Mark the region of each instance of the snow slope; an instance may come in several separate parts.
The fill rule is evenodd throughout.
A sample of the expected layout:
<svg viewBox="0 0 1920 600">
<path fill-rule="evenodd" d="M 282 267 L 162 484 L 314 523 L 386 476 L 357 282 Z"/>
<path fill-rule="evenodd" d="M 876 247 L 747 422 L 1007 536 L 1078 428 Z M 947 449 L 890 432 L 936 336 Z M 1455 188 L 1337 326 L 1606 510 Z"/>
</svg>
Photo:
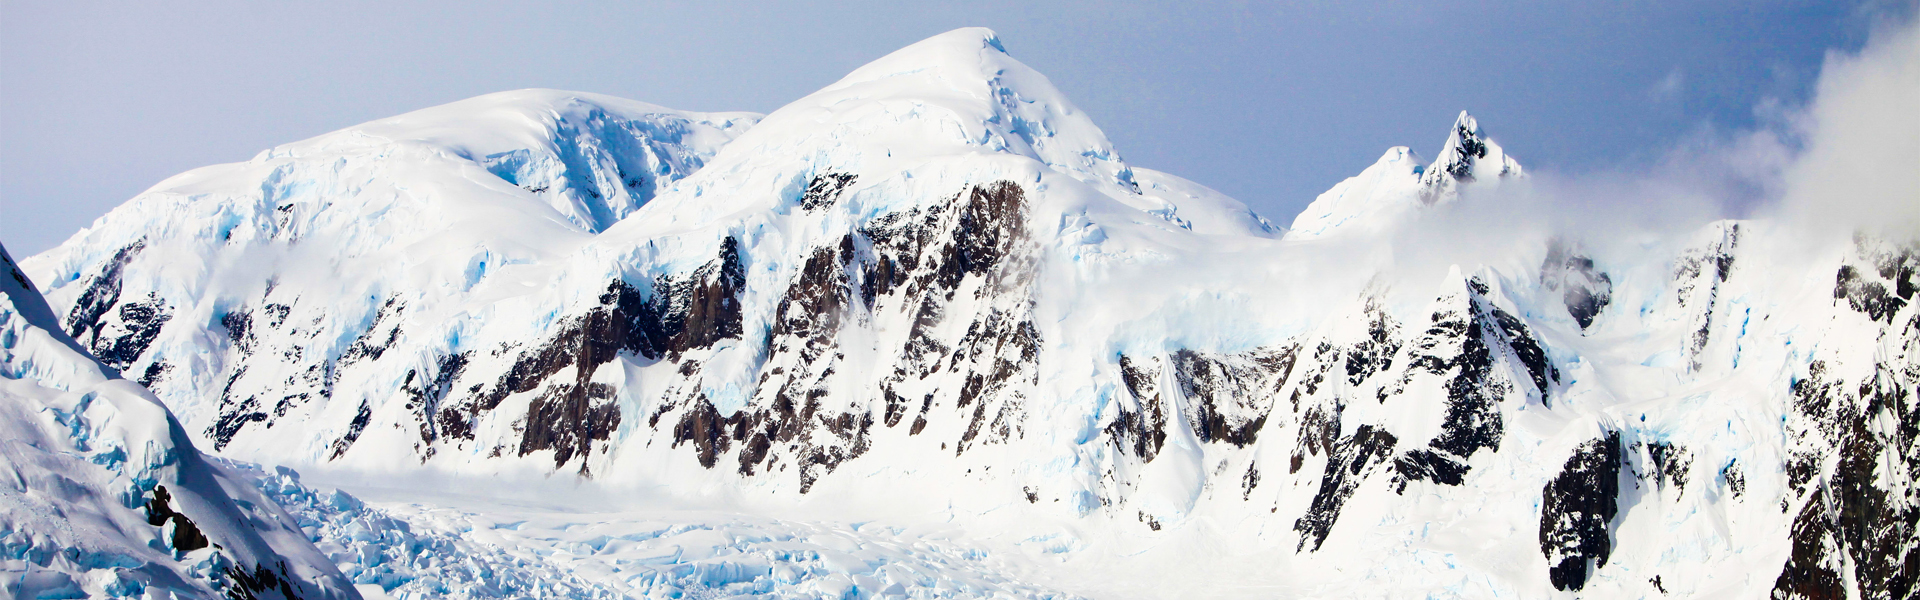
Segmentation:
<svg viewBox="0 0 1920 600">
<path fill-rule="evenodd" d="M 277 598 L 358 598 L 357 594 L 273 501 L 202 457 L 167 410 L 147 391 L 98 364 L 60 330 L 52 312 L 7 254 L 0 248 L 0 397 L 0 508 L 0 589 L 12 598 L 163 597 L 170 593 L 186 597 Z"/>
<path fill-rule="evenodd" d="M 1526 181 L 1518 165 L 1464 112 L 1432 164 L 1400 148 L 1319 198 L 1286 232 L 1204 186 L 1127 164 L 1093 122 L 982 28 L 941 34 L 882 58 L 763 118 L 683 113 L 562 91 L 498 94 L 370 124 L 164 181 L 57 248 L 25 262 L 75 339 L 164 398 L 197 441 L 231 458 L 292 466 L 352 484 L 536 497 L 584 490 L 628 499 L 613 522 L 674 505 L 775 519 L 744 526 L 772 539 L 831 523 L 944 524 L 1058 570 L 1058 588 L 1089 596 L 1782 597 L 1905 597 L 1920 574 L 1914 469 L 1920 316 L 1913 301 L 1920 250 L 1911 239 L 1816 237 L 1772 221 L 1714 222 L 1684 239 L 1620 239 L 1543 229 L 1499 202 Z M 801 593 L 770 570 L 729 583 L 763 594 Z M 404 508 L 383 518 L 425 523 L 436 509 L 489 519 L 496 508 Z M 456 527 L 425 536 L 481 556 L 476 535 Z M 545 533 L 495 547 L 557 548 L 580 540 Z M 383 589 L 421 589 L 447 577 L 411 575 L 381 582 Z M 564 561 L 592 589 L 624 590 L 587 567 Z M 627 175 L 646 171 L 648 194 L 620 192 Z M 677 570 L 636 594 L 687 586 Z M 474 579 L 449 592 L 483 597 Z M 646 562 L 616 551 L 613 566 Z"/>
</svg>

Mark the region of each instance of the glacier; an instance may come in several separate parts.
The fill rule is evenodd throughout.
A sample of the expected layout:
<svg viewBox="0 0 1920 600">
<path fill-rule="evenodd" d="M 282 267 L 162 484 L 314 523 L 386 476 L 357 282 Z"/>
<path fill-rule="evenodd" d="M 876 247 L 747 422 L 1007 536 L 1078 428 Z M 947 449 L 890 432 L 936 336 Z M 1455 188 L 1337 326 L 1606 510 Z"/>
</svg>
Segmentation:
<svg viewBox="0 0 1920 600">
<path fill-rule="evenodd" d="M 1676 236 L 1607 236 L 1553 227 L 1512 206 L 1532 177 L 1465 111 L 1430 162 L 1402 146 L 1320 196 L 1285 228 L 1204 185 L 1129 164 L 1089 117 L 986 30 L 970 27 L 908 46 L 770 114 L 688 112 L 586 93 L 536 89 L 494 94 L 365 124 L 163 180 L 54 249 L 21 261 L 4 352 L 7 393 L 36 408 L 11 421 L 53 458 L 14 458 L 19 474 L 87 472 L 77 504 L 114 526 L 111 547 L 209 591 L 217 577 L 158 546 L 136 500 L 157 489 L 117 481 L 172 481 L 98 456 L 62 419 L 109 404 L 147 430 L 88 435 L 158 441 L 219 487 L 167 487 L 212 539 L 234 546 L 233 565 L 286 555 L 295 578 L 343 598 L 634 597 L 1911 597 L 1920 576 L 1920 416 L 1919 236 L 1813 235 L 1781 219 L 1721 220 Z M 103 562 L 6 564 L 93 595 L 139 596 L 95 573 Z M 18 512 L 10 537 L 61 529 Z"/>
<path fill-rule="evenodd" d="M 198 451 L 181 425 L 151 393 L 98 362 L 62 331 L 53 313 L 4 248 L 0 247 L 0 388 L 0 471 L 7 475 L 0 483 L 0 589 L 9 598 L 167 597 L 292 598 L 326 599 L 359 597 L 331 562 L 321 556 L 278 504 Z"/>
</svg>

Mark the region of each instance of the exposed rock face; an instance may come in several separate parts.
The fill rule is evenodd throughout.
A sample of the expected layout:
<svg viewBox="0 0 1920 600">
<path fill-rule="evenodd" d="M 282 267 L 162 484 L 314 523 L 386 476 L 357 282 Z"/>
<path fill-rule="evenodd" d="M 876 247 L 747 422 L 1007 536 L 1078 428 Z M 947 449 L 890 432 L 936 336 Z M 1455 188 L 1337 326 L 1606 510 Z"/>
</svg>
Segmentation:
<svg viewBox="0 0 1920 600">
<path fill-rule="evenodd" d="M 1622 459 L 1620 433 L 1610 432 L 1605 437 L 1589 441 L 1577 448 L 1556 477 L 1542 489 L 1539 545 L 1549 564 L 1549 577 L 1557 590 L 1579 590 L 1584 587 L 1592 571 L 1605 566 L 1613 548 L 1610 526 L 1618 512 L 1619 477 Z"/>
<path fill-rule="evenodd" d="M 1291 401 L 1299 426 L 1289 472 L 1299 472 L 1309 456 L 1326 455 L 1326 462 L 1313 500 L 1293 527 L 1302 535 L 1300 547 L 1318 549 L 1332 530 L 1346 502 L 1361 482 L 1377 474 L 1390 476 L 1394 491 L 1404 494 L 1415 481 L 1460 487 L 1471 470 L 1470 461 L 1480 451 L 1498 451 L 1504 435 L 1506 407 L 1534 400 L 1546 404 L 1560 376 L 1527 326 L 1488 297 L 1492 290 L 1479 278 L 1465 278 L 1458 289 L 1435 300 L 1427 328 L 1409 339 L 1375 301 L 1366 302 L 1365 333 L 1343 351 L 1330 341 L 1320 342 L 1303 375 L 1292 383 Z M 1353 400 L 1396 405 L 1436 395 L 1442 405 L 1437 435 L 1415 446 L 1384 423 L 1360 424 L 1351 435 L 1342 436 L 1344 414 Z M 1325 389 L 1328 375 L 1345 371 L 1344 392 Z"/>
<path fill-rule="evenodd" d="M 1783 513 L 1798 505 L 1792 528 L 1792 554 L 1773 585 L 1772 597 L 1783 599 L 1845 598 L 1853 588 L 1864 598 L 1906 598 L 1920 589 L 1920 491 L 1915 480 L 1920 471 L 1920 397 L 1920 362 L 1920 314 L 1908 307 L 1915 294 L 1915 271 L 1920 269 L 1920 246 L 1895 244 L 1856 238 L 1855 251 L 1835 274 L 1834 307 L 1856 312 L 1876 338 L 1867 364 L 1814 359 L 1791 387 L 1790 440 L 1786 470 L 1790 493 L 1781 503 Z"/>
<path fill-rule="evenodd" d="M 830 411 L 821 401 L 831 394 L 825 384 L 840 356 L 831 352 L 844 321 L 856 317 L 848 311 L 857 306 L 846 269 L 854 259 L 853 237 L 847 236 L 838 247 L 817 248 L 781 302 L 767 345 L 775 357 L 787 357 L 787 369 L 763 370 L 756 396 L 772 396 L 771 405 L 723 416 L 703 393 L 696 391 L 651 416 L 650 423 L 658 423 L 662 417 L 676 410 L 681 413 L 673 429 L 673 445 L 692 444 L 702 466 L 714 469 L 724 455 L 737 449 L 736 467 L 743 476 L 777 468 L 795 468 L 803 490 L 809 489 L 821 470 L 828 470 L 867 450 L 866 436 L 875 421 L 871 413 L 856 414 L 850 410 Z M 702 368 L 698 363 L 684 363 L 681 372 L 691 374 Z"/>
<path fill-rule="evenodd" d="M 1715 223 L 1703 236 L 1703 243 L 1686 250 L 1677 261 L 1673 275 L 1676 301 L 1694 326 L 1686 348 L 1693 369 L 1698 370 L 1703 366 L 1701 356 L 1710 341 L 1715 324 L 1716 308 L 1721 304 L 1720 289 L 1732 275 L 1741 234 L 1739 223 Z"/>
<path fill-rule="evenodd" d="M 746 283 L 737 239 L 728 237 L 722 241 L 720 255 L 685 279 L 670 280 L 655 288 L 664 292 L 664 306 L 658 310 L 661 320 L 658 328 L 666 336 L 664 350 L 669 353 L 683 353 L 689 350 L 709 347 L 722 340 L 740 337 L 742 330 L 742 317 L 739 296 Z"/>
<path fill-rule="evenodd" d="M 842 173 L 827 173 L 814 177 L 810 182 L 806 191 L 801 198 L 800 205 L 805 211 L 816 211 L 832 205 L 847 188 L 857 181 L 857 175 Z"/>
<path fill-rule="evenodd" d="M 331 330 L 333 316 L 326 314 L 324 307 L 303 304 L 298 296 L 282 291 L 277 295 L 271 285 L 253 310 L 244 305 L 225 310 L 217 319 L 236 355 L 229 359 L 218 399 L 217 416 L 204 432 L 217 450 L 225 447 L 241 431 L 255 422 L 270 427 L 291 410 L 314 401 L 332 399 L 338 368 L 370 355 L 376 359 L 380 352 L 369 350 L 370 342 L 362 338 L 339 361 L 328 354 L 326 337 L 337 332 Z M 400 331 L 389 329 L 389 343 Z M 389 303 L 380 312 L 398 309 Z M 376 327 L 386 318 L 377 316 Z"/>
<path fill-rule="evenodd" d="M 1544 399 L 1556 374 L 1520 321 L 1486 301 L 1487 284 L 1470 279 L 1464 296 L 1443 299 L 1428 329 L 1411 343 L 1409 368 L 1396 385 L 1402 390 L 1420 374 L 1446 377 L 1446 410 L 1441 432 L 1422 449 L 1410 450 L 1395 461 L 1398 476 L 1406 480 L 1427 480 L 1457 486 L 1468 469 L 1464 462 L 1481 449 L 1498 449 L 1505 427 L 1500 404 L 1516 387 L 1514 382 L 1495 372 L 1496 360 L 1511 357 L 1523 365 L 1538 397 Z"/>
<path fill-rule="evenodd" d="M 720 245 L 719 256 L 684 279 L 666 278 L 655 281 L 651 299 L 621 280 L 610 283 L 597 308 L 571 320 L 543 345 L 525 352 L 494 385 L 455 408 L 441 410 L 437 421 L 452 435 L 472 440 L 472 421 L 479 412 L 495 410 L 508 395 L 542 390 L 532 402 L 519 428 L 524 435 L 517 449 L 520 456 L 551 449 L 557 467 L 592 452 L 594 442 L 607 440 L 622 422 L 621 410 L 613 403 L 614 387 L 590 381 L 599 368 L 623 352 L 654 359 L 709 347 L 722 340 L 738 338 L 742 330 L 739 296 L 745 284 L 737 239 L 727 237 Z M 574 377 L 569 381 L 553 378 L 569 366 Z M 588 468 L 584 459 L 579 467 L 584 474 Z"/>
<path fill-rule="evenodd" d="M 210 541 L 188 517 L 175 511 L 171 505 L 171 496 L 164 485 L 154 487 L 152 498 L 148 500 L 145 507 L 149 524 L 158 527 L 165 527 L 171 529 L 171 535 L 167 539 L 170 548 L 183 553 L 207 547 Z"/>
<path fill-rule="evenodd" d="M 728 454 L 742 475 L 791 472 L 805 492 L 822 475 L 869 450 L 872 428 L 908 425 L 912 434 L 922 433 L 934 408 L 958 411 L 966 427 L 949 443 L 957 454 L 977 444 L 1002 442 L 1021 436 L 1023 404 L 1041 341 L 1031 321 L 1030 286 L 1033 255 L 1027 247 L 1025 196 L 1018 184 L 998 182 L 967 189 L 944 206 L 893 213 L 813 250 L 782 296 L 766 337 L 767 354 L 747 407 L 726 416 L 700 389 L 681 385 L 649 420 L 652 425 L 673 417 L 673 445 L 692 444 L 702 465 L 713 468 Z M 873 367 L 879 381 L 862 382 L 848 378 L 846 338 L 877 323 L 898 323 L 909 331 L 902 347 Z M 820 178 L 807 194 L 838 194 L 821 190 L 844 185 L 852 178 Z M 980 306 L 974 314 L 954 314 L 944 308 L 959 305 Z M 930 386 L 926 380 L 937 373 L 958 388 Z M 869 393 L 885 400 L 882 406 L 871 406 L 854 399 Z M 692 376 L 704 367 L 683 362 L 681 373 Z"/>
<path fill-rule="evenodd" d="M 1277 350 L 1260 350 L 1243 354 L 1216 356 L 1190 350 L 1179 350 L 1171 357 L 1175 379 L 1179 384 L 1182 396 L 1187 399 L 1186 418 L 1196 437 L 1202 442 L 1225 442 L 1241 448 L 1254 443 L 1266 423 L 1273 400 L 1292 369 L 1297 347 Z"/>
<path fill-rule="evenodd" d="M 1803 496 L 1793 527 L 1794 551 L 1775 584 L 1775 598 L 1812 598 L 1845 597 L 1847 579 L 1859 582 L 1862 597 L 1907 597 L 1915 591 L 1920 572 L 1920 555 L 1912 543 L 1920 533 L 1920 508 L 1916 508 L 1913 487 L 1920 460 L 1911 450 L 1920 431 L 1913 393 L 1917 378 L 1912 360 L 1920 346 L 1920 323 L 1910 322 L 1880 329 L 1881 344 L 1901 351 L 1851 382 L 1820 359 L 1812 362 L 1806 377 L 1794 383 L 1794 415 L 1804 428 L 1788 468 L 1791 482 Z M 1862 243 L 1863 265 L 1844 265 L 1839 271 L 1835 300 L 1875 322 L 1887 324 L 1887 309 L 1896 310 L 1912 297 L 1912 272 L 1919 263 L 1912 248 L 1874 248 Z M 1894 285 L 1863 279 L 1863 272 L 1877 274 Z"/>
<path fill-rule="evenodd" d="M 1328 458 L 1324 475 L 1307 512 L 1295 522 L 1294 527 L 1302 536 L 1296 549 L 1304 549 L 1310 540 L 1314 550 L 1319 550 L 1331 531 L 1344 505 L 1361 483 L 1382 469 L 1381 464 L 1391 455 L 1398 440 L 1392 434 L 1369 425 L 1361 425 L 1352 436 L 1341 438 L 1326 449 Z M 1337 422 L 1329 429 L 1338 430 Z"/>
<path fill-rule="evenodd" d="M 1157 373 L 1144 372 L 1127 357 L 1123 356 L 1118 360 L 1131 408 L 1123 404 L 1106 427 L 1106 433 L 1120 451 L 1129 453 L 1145 462 L 1151 462 L 1165 444 L 1167 424 L 1165 405 L 1158 392 Z"/>
<path fill-rule="evenodd" d="M 1684 494 L 1694 457 L 1693 453 L 1684 446 L 1678 444 L 1663 442 L 1655 442 L 1644 446 L 1649 458 L 1649 466 L 1650 473 L 1642 474 L 1642 478 L 1651 478 L 1659 488 L 1664 489 L 1670 487 L 1680 494 Z"/>
<path fill-rule="evenodd" d="M 1793 553 L 1777 579 L 1773 593 L 1776 598 L 1847 598 L 1845 580 L 1857 581 L 1863 597 L 1907 598 L 1915 591 L 1920 572 L 1920 554 L 1913 542 L 1920 533 L 1920 511 L 1914 504 L 1913 479 L 1920 463 L 1910 450 L 1920 430 L 1920 421 L 1912 410 L 1911 388 L 1888 384 L 1896 375 L 1882 371 L 1858 388 L 1834 382 L 1824 363 L 1816 362 L 1808 378 L 1795 384 L 1796 412 L 1814 423 L 1813 439 L 1802 440 L 1802 447 L 1828 446 L 1827 452 L 1797 454 L 1789 468 L 1803 497 L 1792 531 Z"/>
<path fill-rule="evenodd" d="M 1845 300 L 1848 307 L 1867 316 L 1873 320 L 1891 324 L 1892 319 L 1912 300 L 1916 292 L 1916 265 L 1920 265 L 1920 258 L 1913 247 L 1868 250 L 1867 264 L 1858 266 L 1851 264 L 1843 265 L 1836 274 L 1834 298 Z M 1863 245 L 1871 242 L 1861 240 Z"/>
<path fill-rule="evenodd" d="M 1277 349 L 1266 348 L 1234 354 L 1219 354 L 1180 349 L 1165 357 L 1155 356 L 1137 359 L 1122 354 L 1117 361 L 1130 403 L 1122 407 L 1105 429 L 1119 450 L 1150 463 L 1166 441 L 1169 415 L 1177 412 L 1199 443 L 1223 443 L 1244 448 L 1256 442 L 1268 419 L 1275 398 L 1290 375 L 1297 356 L 1297 346 Z"/>
<path fill-rule="evenodd" d="M 1584 329 L 1591 327 L 1595 318 L 1611 303 L 1612 283 L 1608 274 L 1597 269 L 1591 258 L 1580 254 L 1564 240 L 1556 239 L 1550 243 L 1548 254 L 1541 267 L 1541 283 L 1547 290 L 1560 292 L 1563 303 L 1568 313 Z"/>
<path fill-rule="evenodd" d="M 162 300 L 150 294 L 145 299 L 128 301 L 122 299 L 122 281 L 127 264 L 145 249 L 145 240 L 140 240 L 119 249 L 99 273 L 93 277 L 67 317 L 68 334 L 86 346 L 104 363 L 121 370 L 129 369 L 157 338 L 161 329 L 172 316 L 170 307 Z"/>
<path fill-rule="evenodd" d="M 1501 403 L 1517 391 L 1546 403 L 1559 376 L 1523 323 L 1488 300 L 1486 283 L 1469 279 L 1463 296 L 1443 298 L 1428 329 L 1412 341 L 1408 354 L 1409 368 L 1394 384 L 1393 393 L 1402 392 L 1421 375 L 1445 377 L 1446 414 L 1439 434 L 1421 448 L 1408 450 L 1395 459 L 1397 486 L 1403 492 L 1407 481 L 1420 480 L 1459 486 L 1469 468 L 1465 462 L 1481 449 L 1498 449 L 1505 427 Z M 1512 362 L 1519 368 L 1502 368 Z M 1530 382 L 1532 390 L 1521 386 Z M 1517 381 L 1515 375 L 1527 377 Z"/>
</svg>

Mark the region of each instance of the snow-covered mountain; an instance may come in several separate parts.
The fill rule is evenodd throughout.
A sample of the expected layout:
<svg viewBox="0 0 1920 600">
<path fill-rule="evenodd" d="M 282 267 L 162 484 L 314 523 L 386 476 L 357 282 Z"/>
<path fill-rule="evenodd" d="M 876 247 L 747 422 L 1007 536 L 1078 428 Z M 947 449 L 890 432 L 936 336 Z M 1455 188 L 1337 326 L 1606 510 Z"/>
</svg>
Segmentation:
<svg viewBox="0 0 1920 600">
<path fill-rule="evenodd" d="M 1416 209 L 1458 199 L 1460 185 L 1485 181 L 1496 184 L 1502 179 L 1525 176 L 1522 167 L 1481 131 L 1476 119 L 1463 110 L 1435 162 L 1425 164 L 1406 146 L 1390 148 L 1377 162 L 1358 175 L 1342 182 L 1320 196 L 1297 216 L 1289 233 L 1295 240 L 1328 235 L 1336 230 L 1351 233 L 1363 230 L 1377 235 L 1380 230 L 1392 226 Z"/>
<path fill-rule="evenodd" d="M 181 426 L 152 394 L 97 362 L 61 330 L 57 318 L 4 248 L 0 248 L 0 412 L 0 540 L 0 589 L 9 598 L 154 597 L 298 598 L 312 600 L 360 597 L 276 503 L 200 454 Z"/>
<path fill-rule="evenodd" d="M 196 442 L 227 457 L 373 479 L 546 486 L 863 521 L 956 523 L 1083 575 L 1062 584 L 1092 595 L 1378 595 L 1908 597 L 1920 575 L 1919 416 L 1920 310 L 1913 301 L 1920 249 L 1912 240 L 1808 239 L 1779 222 L 1723 220 L 1685 239 L 1623 241 L 1521 227 L 1469 252 L 1440 245 L 1475 199 L 1526 181 L 1516 163 L 1464 112 L 1432 164 L 1401 147 L 1320 197 L 1285 231 L 1205 186 L 1128 164 L 1090 119 L 984 29 L 961 29 L 909 46 L 769 115 L 687 113 L 583 93 L 528 91 L 491 95 L 344 130 L 161 182 L 59 247 L 22 262 L 79 344 L 164 399 Z"/>
</svg>

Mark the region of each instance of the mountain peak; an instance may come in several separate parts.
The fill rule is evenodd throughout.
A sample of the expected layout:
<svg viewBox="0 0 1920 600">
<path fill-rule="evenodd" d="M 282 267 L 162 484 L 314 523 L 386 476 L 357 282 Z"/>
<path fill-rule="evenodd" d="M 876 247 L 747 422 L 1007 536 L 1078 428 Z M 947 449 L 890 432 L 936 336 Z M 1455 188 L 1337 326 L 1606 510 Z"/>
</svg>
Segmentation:
<svg viewBox="0 0 1920 600">
<path fill-rule="evenodd" d="M 960 73 L 979 72 L 989 78 L 995 69 L 986 68 L 996 59 L 1013 60 L 994 31 L 983 27 L 967 27 L 953 30 L 930 37 L 897 50 L 858 68 L 827 89 L 832 90 L 841 87 L 929 69 L 952 69 L 958 67 Z"/>
<path fill-rule="evenodd" d="M 911 104 L 910 113 L 875 124 L 890 128 L 895 123 L 911 120 L 959 135 L 958 146 L 926 145 L 923 150 L 941 154 L 970 153 L 982 150 L 1030 157 L 1059 172 L 1110 191 L 1138 193 L 1134 177 L 1102 130 L 1044 75 L 1011 56 L 994 31 L 980 26 L 957 29 L 922 40 L 863 66 L 812 97 L 836 104 L 831 110 L 844 114 L 862 113 L 875 108 L 896 113 L 902 104 Z"/>
<path fill-rule="evenodd" d="M 1442 149 L 1432 163 L 1422 165 L 1418 154 L 1403 146 L 1391 148 L 1373 165 L 1322 194 L 1296 217 L 1289 229 L 1289 237 L 1295 239 L 1317 237 L 1345 227 L 1350 223 L 1370 223 L 1364 229 L 1377 228 L 1414 207 L 1445 203 L 1457 197 L 1459 184 L 1524 175 L 1521 166 L 1488 137 L 1472 115 L 1463 110 L 1458 116 Z"/>
<path fill-rule="evenodd" d="M 1455 127 L 1457 131 L 1469 131 L 1477 135 L 1479 131 L 1478 123 L 1466 110 L 1462 110 L 1456 120 Z"/>
<path fill-rule="evenodd" d="M 995 31 L 986 27 L 973 26 L 959 28 L 935 35 L 910 45 L 897 52 L 926 52 L 941 49 L 953 49 L 965 51 L 975 51 L 987 48 L 991 48 L 1002 54 L 1008 54 Z"/>
<path fill-rule="evenodd" d="M 1438 177 L 1438 172 L 1444 172 L 1458 180 L 1472 180 L 1471 168 L 1474 161 L 1487 155 L 1487 145 L 1476 119 L 1464 110 L 1459 114 L 1446 142 L 1434 163 L 1437 168 L 1428 171 L 1428 178 Z"/>
<path fill-rule="evenodd" d="M 795 179 L 828 172 L 851 175 L 867 186 L 913 168 L 922 183 L 942 172 L 950 179 L 941 185 L 959 187 L 983 178 L 1031 180 L 1038 173 L 1059 173 L 1118 199 L 1141 195 L 1141 184 L 1102 130 L 1044 75 L 1010 56 L 993 30 L 975 27 L 946 32 L 901 48 L 856 69 L 838 81 L 773 112 L 718 155 L 705 171 L 676 187 L 686 193 L 662 195 L 663 204 L 648 211 L 687 217 L 634 227 L 697 227 L 709 221 L 787 201 L 784 195 L 765 193 Z M 929 162 L 955 166 L 951 172 L 925 168 Z M 748 181 L 747 173 L 772 174 L 768 181 Z"/>
<path fill-rule="evenodd" d="M 1479 179 L 1523 175 L 1521 167 L 1496 144 L 1487 138 L 1474 117 L 1464 110 L 1459 114 L 1446 142 L 1433 164 L 1425 169 L 1421 177 L 1421 202 L 1429 205 L 1449 200 L 1457 195 L 1456 183 L 1475 181 Z"/>
</svg>

